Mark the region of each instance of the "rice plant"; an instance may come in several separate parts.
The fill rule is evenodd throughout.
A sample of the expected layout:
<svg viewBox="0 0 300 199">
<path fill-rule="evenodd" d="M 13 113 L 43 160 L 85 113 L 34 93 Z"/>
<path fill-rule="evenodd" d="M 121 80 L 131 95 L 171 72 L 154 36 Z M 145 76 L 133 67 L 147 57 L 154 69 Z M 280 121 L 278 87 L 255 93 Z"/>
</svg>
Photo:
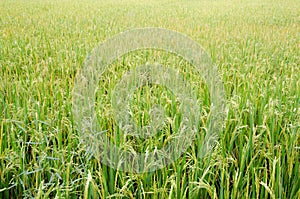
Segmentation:
<svg viewBox="0 0 300 199">
<path fill-rule="evenodd" d="M 300 59 L 300 2 L 293 0 L 267 0 L 262 2 L 258 0 L 232 1 L 219 0 L 215 1 L 123 1 L 119 0 L 107 1 L 70 1 L 46 0 L 24 1 L 0 0 L 0 198 L 300 198 L 300 192 Z M 96 94 L 96 109 L 98 125 L 105 129 L 111 142 L 127 149 L 141 152 L 163 146 L 178 126 L 178 108 L 180 104 L 168 89 L 157 85 L 147 85 L 135 91 L 131 105 L 134 121 L 141 126 L 147 125 L 151 120 L 149 111 L 156 103 L 164 107 L 166 122 L 151 139 L 138 139 L 128 136 L 124 136 L 116 123 L 110 99 L 115 87 L 124 74 L 140 65 L 158 63 L 178 71 L 191 86 L 195 90 L 200 110 L 199 129 L 194 142 L 181 157 L 169 165 L 156 171 L 139 174 L 121 171 L 107 166 L 91 153 L 88 146 L 80 140 L 80 133 L 75 127 L 72 109 L 72 92 L 75 78 L 82 68 L 85 59 L 96 45 L 121 32 L 140 27 L 159 27 L 181 32 L 199 43 L 207 52 L 218 69 L 224 84 L 228 109 L 226 122 L 215 147 L 204 157 L 200 157 L 201 142 L 204 138 L 209 121 L 210 107 L 210 96 L 206 84 L 189 62 L 171 53 L 155 50 L 146 50 L 129 53 L 114 61 L 99 81 L 99 85 Z"/>
</svg>

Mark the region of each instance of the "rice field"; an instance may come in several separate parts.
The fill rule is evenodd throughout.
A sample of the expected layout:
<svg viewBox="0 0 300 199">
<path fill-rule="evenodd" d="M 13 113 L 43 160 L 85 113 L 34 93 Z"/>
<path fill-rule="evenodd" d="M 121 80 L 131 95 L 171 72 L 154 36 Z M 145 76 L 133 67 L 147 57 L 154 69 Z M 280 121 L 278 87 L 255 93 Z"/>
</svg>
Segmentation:
<svg viewBox="0 0 300 199">
<path fill-rule="evenodd" d="M 28 1 L 22 0 L 0 0 L 0 198 L 221 198 L 300 198 L 300 13 L 300 1 L 294 0 L 251 0 L 198 0 L 163 1 L 153 0 L 129 1 L 115 0 L 111 1 L 39 0 Z M 133 120 L 140 126 L 146 126 L 151 119 L 148 111 L 158 103 L 163 107 L 169 123 L 159 128 L 159 133 L 150 139 L 141 139 L 123 135 L 116 122 L 111 100 L 114 89 L 123 76 L 140 65 L 158 63 L 178 71 L 190 85 L 195 92 L 200 111 L 198 132 L 192 145 L 175 161 L 163 168 L 151 172 L 137 173 L 128 172 L 109 167 L 91 152 L 89 144 L 82 141 L 80 131 L 76 126 L 75 116 L 72 107 L 72 94 L 76 77 L 82 70 L 86 57 L 101 43 L 122 32 L 142 27 L 159 27 L 179 32 L 186 35 L 203 47 L 217 68 L 223 83 L 226 96 L 226 118 L 215 145 L 205 156 L 200 155 L 201 145 L 210 123 L 211 102 L 209 90 L 198 71 L 194 69 L 191 63 L 179 56 L 159 50 L 147 49 L 129 53 L 115 60 L 101 76 L 95 95 L 95 109 L 98 125 L 105 130 L 111 143 L 142 153 L 165 145 L 166 141 L 174 136 L 173 129 L 177 129 L 180 118 L 180 103 L 170 91 L 159 85 L 146 85 L 134 92 L 135 99 L 131 101 Z"/>
</svg>

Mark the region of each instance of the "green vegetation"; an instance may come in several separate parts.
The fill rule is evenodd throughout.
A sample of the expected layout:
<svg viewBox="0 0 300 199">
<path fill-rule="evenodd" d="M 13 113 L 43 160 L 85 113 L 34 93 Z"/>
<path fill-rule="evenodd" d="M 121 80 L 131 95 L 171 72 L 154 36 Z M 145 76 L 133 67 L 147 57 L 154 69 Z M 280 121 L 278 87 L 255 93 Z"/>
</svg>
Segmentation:
<svg viewBox="0 0 300 199">
<path fill-rule="evenodd" d="M 36 0 L 32 1 L 0 0 L 0 198 L 182 198 L 300 198 L 300 14 L 300 2 L 295 0 L 256 0 L 176 1 L 107 1 Z M 80 71 L 85 58 L 98 43 L 120 32 L 139 27 L 161 27 L 181 32 L 187 35 L 204 47 L 218 68 L 223 80 L 227 96 L 228 114 L 225 127 L 215 148 L 211 153 L 203 158 L 199 157 L 198 153 L 200 146 L 198 141 L 203 139 L 204 130 L 200 130 L 195 142 L 180 159 L 165 168 L 150 173 L 134 174 L 123 172 L 107 167 L 89 153 L 86 146 L 80 142 L 79 133 L 75 128 L 72 113 L 71 94 L 76 74 Z M 97 92 L 102 101 L 97 106 L 99 124 L 111 134 L 112 142 L 118 142 L 118 138 L 113 139 L 115 122 L 109 102 L 110 93 L 125 72 L 141 64 L 155 60 L 166 66 L 177 68 L 196 90 L 201 108 L 201 126 L 207 125 L 207 116 L 209 112 L 209 96 L 205 85 L 188 63 L 174 55 L 163 52 L 149 50 L 136 52 L 125 56 L 114 62 L 103 78 Z M 161 103 L 166 105 L 166 110 L 171 118 L 176 114 L 176 100 L 172 100 L 172 95 L 162 88 L 147 86 L 135 94 L 145 97 L 134 102 L 136 121 L 140 124 L 148 123 L 139 117 L 142 110 L 147 110 L 163 96 Z M 137 140 L 135 150 L 145 151 L 145 144 L 160 144 L 159 138 L 153 142 Z M 169 134 L 169 128 L 161 128 L 162 133 Z M 148 97 L 151 92 L 154 98 Z"/>
</svg>

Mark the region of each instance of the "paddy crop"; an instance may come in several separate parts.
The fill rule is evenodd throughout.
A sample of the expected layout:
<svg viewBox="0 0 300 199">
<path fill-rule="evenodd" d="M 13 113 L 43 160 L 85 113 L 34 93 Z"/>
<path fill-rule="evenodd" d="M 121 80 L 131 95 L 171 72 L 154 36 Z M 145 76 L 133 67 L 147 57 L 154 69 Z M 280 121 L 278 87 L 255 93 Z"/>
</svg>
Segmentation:
<svg viewBox="0 0 300 199">
<path fill-rule="evenodd" d="M 300 14 L 300 2 L 291 0 L 285 1 L 237 1 L 159 1 L 95 1 L 91 0 L 77 1 L 68 0 L 64 1 L 24 1 L 0 0 L 0 198 L 180 198 L 299 198 L 300 192 L 299 174 L 300 170 Z M 125 139 L 118 134 L 110 101 L 111 94 L 115 86 L 126 72 L 144 64 L 158 62 L 167 67 L 176 69 L 189 82 L 196 93 L 200 109 L 200 119 L 199 130 L 194 143 L 178 160 L 164 168 L 153 172 L 138 174 L 123 172 L 104 165 L 90 153 L 88 146 L 80 141 L 80 133 L 75 127 L 72 109 L 72 91 L 76 75 L 81 71 L 85 59 L 98 44 L 123 31 L 143 27 L 160 27 L 181 32 L 199 43 L 207 52 L 218 69 L 224 85 L 228 110 L 225 124 L 214 149 L 206 156 L 200 157 L 199 152 L 206 128 L 210 111 L 210 102 L 209 91 L 200 76 L 190 63 L 173 54 L 157 50 L 143 50 L 127 54 L 112 63 L 100 80 L 97 92 L 96 110 L 99 125 L 106 130 L 112 142 L 116 144 L 125 143 L 125 147 L 131 147 L 137 151 L 143 152 L 149 147 L 162 146 L 171 132 L 169 126 L 161 126 L 159 135 L 153 139 L 137 140 L 129 137 Z M 132 101 L 133 117 L 139 125 L 146 125 L 150 119 L 148 113 L 151 107 L 158 103 L 162 104 L 170 122 L 176 127 L 176 118 L 179 104 L 172 93 L 162 87 L 148 85 L 135 92 L 136 98 Z"/>
</svg>

